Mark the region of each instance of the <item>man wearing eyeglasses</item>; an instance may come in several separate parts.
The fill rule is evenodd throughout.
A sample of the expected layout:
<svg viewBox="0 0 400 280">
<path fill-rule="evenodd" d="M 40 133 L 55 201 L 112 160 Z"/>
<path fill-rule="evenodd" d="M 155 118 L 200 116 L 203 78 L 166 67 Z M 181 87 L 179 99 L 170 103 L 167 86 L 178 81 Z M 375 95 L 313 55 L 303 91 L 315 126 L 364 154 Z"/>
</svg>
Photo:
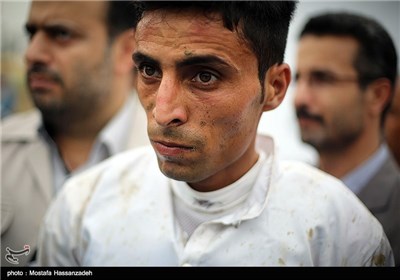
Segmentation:
<svg viewBox="0 0 400 280">
<path fill-rule="evenodd" d="M 319 154 L 319 168 L 341 179 L 364 203 L 382 224 L 393 249 L 396 265 L 400 265 L 400 172 L 385 142 L 382 132 L 383 123 L 394 92 L 397 69 L 397 55 L 392 39 L 380 24 L 369 18 L 349 13 L 330 13 L 313 17 L 306 24 L 300 35 L 297 57 L 296 85 L 294 102 L 302 139 L 306 143 L 314 147 Z"/>
</svg>

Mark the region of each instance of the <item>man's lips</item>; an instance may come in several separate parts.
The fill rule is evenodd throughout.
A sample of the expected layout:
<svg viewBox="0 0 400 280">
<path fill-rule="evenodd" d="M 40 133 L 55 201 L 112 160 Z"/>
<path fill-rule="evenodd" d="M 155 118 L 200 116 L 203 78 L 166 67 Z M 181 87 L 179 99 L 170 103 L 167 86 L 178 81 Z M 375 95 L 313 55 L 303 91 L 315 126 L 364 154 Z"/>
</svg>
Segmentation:
<svg viewBox="0 0 400 280">
<path fill-rule="evenodd" d="M 314 114 L 312 114 L 304 108 L 301 108 L 296 111 L 296 115 L 298 120 L 299 125 L 303 127 L 304 126 L 312 126 L 319 125 L 323 124 L 324 120 L 323 119 L 320 115 Z"/>
<path fill-rule="evenodd" d="M 305 126 L 310 125 L 320 124 L 322 122 L 319 119 L 306 117 L 300 117 L 299 116 L 298 121 L 301 126 Z"/>
<path fill-rule="evenodd" d="M 59 85 L 58 82 L 51 78 L 46 75 L 42 74 L 41 74 L 34 73 L 30 74 L 28 80 L 30 89 L 49 89 Z"/>
<path fill-rule="evenodd" d="M 153 145 L 153 146 L 160 156 L 161 155 L 167 157 L 171 157 L 181 155 L 181 154 L 186 152 L 193 151 L 193 147 L 187 146 L 182 144 L 171 142 L 161 141 L 157 141 L 153 140 L 151 141 Z"/>
</svg>

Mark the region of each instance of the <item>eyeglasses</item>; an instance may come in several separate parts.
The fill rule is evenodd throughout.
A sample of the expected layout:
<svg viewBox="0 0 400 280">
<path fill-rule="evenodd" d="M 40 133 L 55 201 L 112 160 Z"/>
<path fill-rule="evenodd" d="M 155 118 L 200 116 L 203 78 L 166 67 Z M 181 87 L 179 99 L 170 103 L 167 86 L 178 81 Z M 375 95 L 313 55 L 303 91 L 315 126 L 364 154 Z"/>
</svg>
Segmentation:
<svg viewBox="0 0 400 280">
<path fill-rule="evenodd" d="M 300 80 L 305 80 L 309 86 L 316 87 L 323 87 L 334 86 L 341 83 L 348 83 L 359 82 L 359 79 L 357 77 L 345 76 L 340 76 L 331 72 L 325 71 L 312 71 L 310 74 L 306 75 L 300 75 L 298 72 L 295 76 L 294 82 L 298 84 Z"/>
</svg>

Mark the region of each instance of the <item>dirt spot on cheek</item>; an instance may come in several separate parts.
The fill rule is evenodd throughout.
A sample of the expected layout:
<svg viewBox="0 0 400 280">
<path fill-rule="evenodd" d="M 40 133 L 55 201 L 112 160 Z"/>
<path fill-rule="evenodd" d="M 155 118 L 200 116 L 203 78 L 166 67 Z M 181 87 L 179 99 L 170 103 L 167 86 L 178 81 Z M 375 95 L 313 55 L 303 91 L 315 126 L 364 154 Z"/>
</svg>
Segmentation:
<svg viewBox="0 0 400 280">
<path fill-rule="evenodd" d="M 151 102 L 151 103 L 146 106 L 145 110 L 148 111 L 152 110 L 154 107 L 154 103 Z"/>
<path fill-rule="evenodd" d="M 211 118 L 210 112 L 209 110 L 205 108 L 201 108 L 200 110 L 203 110 L 202 120 L 200 120 L 200 126 L 203 127 L 207 126 L 209 123 L 213 126 L 215 126 L 215 120 Z"/>
</svg>

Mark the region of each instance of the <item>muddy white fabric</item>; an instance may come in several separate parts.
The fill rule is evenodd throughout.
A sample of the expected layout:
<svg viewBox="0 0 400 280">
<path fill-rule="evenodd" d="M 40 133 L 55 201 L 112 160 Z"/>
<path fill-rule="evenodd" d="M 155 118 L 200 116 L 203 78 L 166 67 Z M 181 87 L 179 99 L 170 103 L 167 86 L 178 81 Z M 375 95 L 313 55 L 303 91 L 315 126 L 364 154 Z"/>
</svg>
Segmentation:
<svg viewBox="0 0 400 280">
<path fill-rule="evenodd" d="M 51 207 L 41 230 L 39 243 L 38 264 L 49 266 L 267 266 L 393 266 L 393 258 L 390 246 L 381 226 L 354 194 L 338 180 L 306 164 L 295 162 L 277 162 L 272 139 L 267 139 L 263 149 L 266 156 L 254 184 L 247 197 L 234 211 L 200 224 L 187 239 L 174 215 L 172 180 L 164 176 L 159 170 L 155 154 L 151 147 L 125 152 L 70 180 Z"/>
<path fill-rule="evenodd" d="M 257 162 L 247 173 L 238 180 L 230 185 L 219 190 L 208 192 L 199 192 L 191 188 L 186 182 L 171 180 L 173 196 L 174 214 L 185 236 L 189 237 L 200 224 L 232 213 L 241 206 L 244 200 L 246 200 L 256 181 L 261 168 L 265 160 L 265 154 L 261 151 Z"/>
</svg>

